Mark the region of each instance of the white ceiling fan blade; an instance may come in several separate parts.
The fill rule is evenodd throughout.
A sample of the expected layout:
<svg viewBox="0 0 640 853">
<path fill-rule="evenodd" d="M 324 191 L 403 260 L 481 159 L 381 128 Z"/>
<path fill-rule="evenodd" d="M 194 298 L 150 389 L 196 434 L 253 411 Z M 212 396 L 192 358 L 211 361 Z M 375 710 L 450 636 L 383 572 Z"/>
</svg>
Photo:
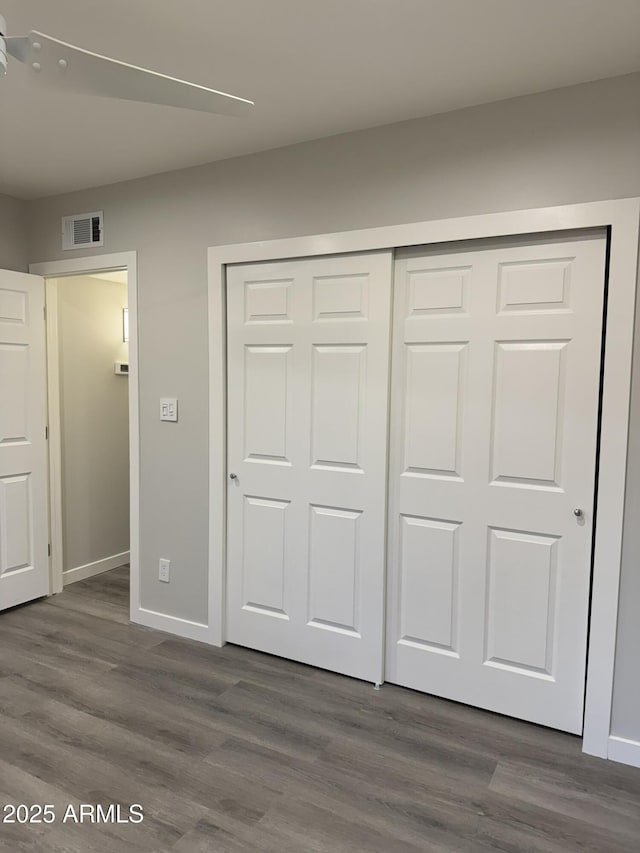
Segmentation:
<svg viewBox="0 0 640 853">
<path fill-rule="evenodd" d="M 252 101 L 228 94 L 109 58 L 61 41 L 33 30 L 27 39 L 7 39 L 8 52 L 17 59 L 31 66 L 33 75 L 39 84 L 61 91 L 157 104 L 218 114 L 242 115 L 255 105 Z"/>
</svg>

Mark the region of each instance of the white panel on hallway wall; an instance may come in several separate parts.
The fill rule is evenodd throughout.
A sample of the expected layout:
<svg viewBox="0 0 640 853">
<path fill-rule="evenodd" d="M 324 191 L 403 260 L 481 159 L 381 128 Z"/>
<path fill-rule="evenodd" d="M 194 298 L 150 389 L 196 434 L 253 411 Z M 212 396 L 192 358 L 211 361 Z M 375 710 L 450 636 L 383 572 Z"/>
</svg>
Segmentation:
<svg viewBox="0 0 640 853">
<path fill-rule="evenodd" d="M 311 506 L 309 553 L 309 602 L 308 613 L 310 625 L 331 630 L 346 631 L 358 636 L 358 613 L 360 565 L 361 554 L 359 544 L 359 522 L 362 512 L 322 506 Z"/>
<path fill-rule="evenodd" d="M 283 464 L 290 464 L 287 454 L 288 388 L 288 375 L 291 346 L 247 346 L 245 350 L 245 377 L 246 399 L 245 440 L 245 458 L 259 461 Z"/>
<path fill-rule="evenodd" d="M 28 428 L 28 373 L 29 369 L 28 358 L 28 346 L 21 344 L 6 344 L 0 343 L 0 398 L 2 402 L 0 409 L 0 443 L 27 442 Z"/>
<path fill-rule="evenodd" d="M 405 437 L 405 455 L 404 470 L 408 475 L 461 477 L 461 433 L 464 379 L 465 343 L 445 344 L 436 343 L 432 344 L 406 344 Z"/>
<path fill-rule="evenodd" d="M 557 550 L 560 538 L 493 528 L 489 533 L 485 657 L 485 664 L 527 669 L 549 677 L 553 676 L 553 652 L 557 574 Z"/>
<path fill-rule="evenodd" d="M 0 478 L 0 575 L 4 575 L 24 569 L 33 567 L 33 510 L 29 475 Z"/>
<path fill-rule="evenodd" d="M 366 390 L 366 347 L 358 344 L 352 345 L 317 345 L 313 346 L 312 433 L 312 446 L 311 465 L 318 467 L 334 467 L 361 471 L 362 433 L 363 425 L 360 419 L 363 396 Z"/>
<path fill-rule="evenodd" d="M 285 609 L 285 570 L 287 539 L 287 513 L 288 502 L 247 496 L 244 500 L 243 573 L 244 606 L 261 611 L 267 615 L 288 618 Z"/>
<path fill-rule="evenodd" d="M 397 559 L 399 568 L 401 596 L 400 609 L 400 642 L 404 644 L 418 644 L 436 651 L 457 655 L 458 581 L 458 546 L 457 537 L 459 524 L 426 518 L 420 518 L 402 515 L 400 519 L 401 528 L 399 540 L 400 552 Z"/>
</svg>

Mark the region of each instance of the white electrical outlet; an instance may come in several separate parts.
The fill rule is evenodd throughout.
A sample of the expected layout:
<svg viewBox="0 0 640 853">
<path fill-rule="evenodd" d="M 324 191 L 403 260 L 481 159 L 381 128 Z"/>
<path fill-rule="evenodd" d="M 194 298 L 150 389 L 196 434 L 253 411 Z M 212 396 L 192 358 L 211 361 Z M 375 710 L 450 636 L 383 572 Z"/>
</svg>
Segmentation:
<svg viewBox="0 0 640 853">
<path fill-rule="evenodd" d="M 158 579 L 162 582 L 169 583 L 170 579 L 170 560 L 166 559 L 159 559 L 159 572 Z"/>
</svg>

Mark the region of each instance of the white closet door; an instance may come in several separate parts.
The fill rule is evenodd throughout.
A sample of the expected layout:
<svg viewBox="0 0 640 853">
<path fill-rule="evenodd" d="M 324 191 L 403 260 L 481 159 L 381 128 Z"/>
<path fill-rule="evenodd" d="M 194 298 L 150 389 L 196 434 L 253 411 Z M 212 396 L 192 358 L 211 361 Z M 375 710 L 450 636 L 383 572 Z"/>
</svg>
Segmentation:
<svg viewBox="0 0 640 853">
<path fill-rule="evenodd" d="M 227 272 L 228 360 L 228 520 L 227 639 L 231 642 L 375 682 L 383 678 L 384 636 L 387 423 L 392 253 L 374 253 L 230 267 Z"/>
<path fill-rule="evenodd" d="M 605 236 L 593 234 L 577 238 L 466 244 L 401 253 L 396 261 L 390 483 L 389 586 L 387 680 L 429 693 L 576 733 L 582 726 L 593 517 L 605 255 Z"/>
<path fill-rule="evenodd" d="M 49 593 L 47 488 L 46 409 L 46 378 L 44 300 L 44 282 L 40 277 L 0 270 L 0 611 Z"/>
</svg>

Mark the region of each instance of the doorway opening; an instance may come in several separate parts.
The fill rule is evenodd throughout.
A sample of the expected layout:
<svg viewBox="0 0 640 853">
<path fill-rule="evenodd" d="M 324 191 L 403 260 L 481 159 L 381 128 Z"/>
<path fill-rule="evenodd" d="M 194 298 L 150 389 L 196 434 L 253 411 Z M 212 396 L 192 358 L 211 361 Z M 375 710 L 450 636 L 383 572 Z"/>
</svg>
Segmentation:
<svg viewBox="0 0 640 853">
<path fill-rule="evenodd" d="M 74 594 L 95 596 L 98 589 L 101 599 L 99 606 L 129 602 L 130 529 L 129 390 L 129 305 L 127 268 L 62 276 L 46 279 L 48 421 L 49 425 L 49 484 L 52 593 L 69 587 Z M 104 575 L 102 584 L 88 583 L 96 575 Z"/>
</svg>

